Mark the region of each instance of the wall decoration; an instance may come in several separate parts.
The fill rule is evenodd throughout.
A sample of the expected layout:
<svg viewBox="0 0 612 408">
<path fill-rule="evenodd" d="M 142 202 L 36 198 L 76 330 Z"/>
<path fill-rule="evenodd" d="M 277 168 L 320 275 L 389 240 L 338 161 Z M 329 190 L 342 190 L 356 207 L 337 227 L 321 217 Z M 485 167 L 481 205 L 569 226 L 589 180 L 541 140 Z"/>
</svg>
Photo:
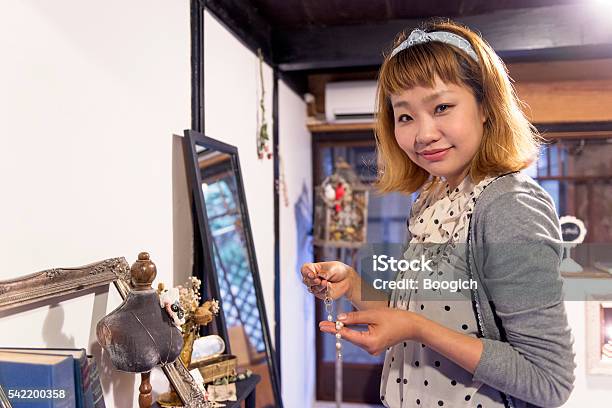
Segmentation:
<svg viewBox="0 0 612 408">
<path fill-rule="evenodd" d="M 340 158 L 336 161 L 334 173 L 325 179 L 315 190 L 315 211 L 314 244 L 320 246 L 352 248 L 360 248 L 367 240 L 368 187 L 360 182 L 359 177 L 344 159 Z"/>
<path fill-rule="evenodd" d="M 265 156 L 268 160 L 272 158 L 272 150 L 270 145 L 271 141 L 269 136 L 268 127 L 266 119 L 265 103 L 264 98 L 265 92 L 263 76 L 263 57 L 261 49 L 258 49 L 260 83 L 260 95 L 259 108 L 257 112 L 257 122 L 258 126 L 257 141 L 257 150 L 259 159 L 263 159 Z"/>
</svg>

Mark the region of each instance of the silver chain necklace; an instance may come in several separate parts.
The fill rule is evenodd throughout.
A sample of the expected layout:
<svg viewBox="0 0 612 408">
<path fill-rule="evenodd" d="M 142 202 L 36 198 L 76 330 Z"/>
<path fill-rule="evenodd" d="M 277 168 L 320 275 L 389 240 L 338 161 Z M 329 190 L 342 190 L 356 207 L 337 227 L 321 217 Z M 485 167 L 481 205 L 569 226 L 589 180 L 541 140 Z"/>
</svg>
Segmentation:
<svg viewBox="0 0 612 408">
<path fill-rule="evenodd" d="M 342 351 L 341 334 L 338 332 L 343 328 L 344 324 L 337 320 L 335 323 L 336 335 L 335 333 L 336 341 L 335 346 L 336 350 L 335 371 L 335 399 L 337 408 L 341 408 L 342 398 Z M 328 321 L 333 322 L 334 318 L 333 314 L 334 310 L 334 302 L 330 294 L 330 283 L 328 282 L 325 293 L 324 303 Z"/>
</svg>

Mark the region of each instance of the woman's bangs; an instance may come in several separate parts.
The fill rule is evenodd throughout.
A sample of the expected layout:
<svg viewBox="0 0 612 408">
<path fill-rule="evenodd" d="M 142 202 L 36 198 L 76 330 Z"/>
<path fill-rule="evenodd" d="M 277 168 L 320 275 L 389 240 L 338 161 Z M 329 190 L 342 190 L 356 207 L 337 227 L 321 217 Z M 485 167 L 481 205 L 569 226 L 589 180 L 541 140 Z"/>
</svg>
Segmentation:
<svg viewBox="0 0 612 408">
<path fill-rule="evenodd" d="M 460 74 L 459 61 L 453 50 L 447 45 L 431 42 L 426 44 L 412 46 L 389 59 L 380 78 L 382 87 L 386 95 L 397 95 L 405 90 L 418 86 L 434 88 L 436 76 L 446 83 L 460 84 L 462 82 Z"/>
</svg>

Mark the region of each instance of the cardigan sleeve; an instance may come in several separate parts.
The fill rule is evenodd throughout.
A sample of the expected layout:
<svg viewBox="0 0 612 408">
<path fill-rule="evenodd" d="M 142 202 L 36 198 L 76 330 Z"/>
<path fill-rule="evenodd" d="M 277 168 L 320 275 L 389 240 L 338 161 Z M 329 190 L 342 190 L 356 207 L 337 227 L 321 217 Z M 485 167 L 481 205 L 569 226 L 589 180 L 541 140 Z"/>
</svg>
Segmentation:
<svg viewBox="0 0 612 408">
<path fill-rule="evenodd" d="M 569 328 L 563 300 L 562 282 L 559 271 L 562 252 L 559 223 L 552 201 L 544 190 L 532 189 L 535 191 L 506 192 L 491 201 L 476 221 L 481 235 L 480 248 L 475 247 L 474 251 L 482 251 L 478 267 L 488 296 L 501 322 L 507 342 L 482 338 L 484 349 L 474 374 L 474 380 L 483 382 L 509 395 L 537 406 L 548 407 L 558 407 L 568 399 L 573 387 L 575 367 L 571 333 Z"/>
</svg>

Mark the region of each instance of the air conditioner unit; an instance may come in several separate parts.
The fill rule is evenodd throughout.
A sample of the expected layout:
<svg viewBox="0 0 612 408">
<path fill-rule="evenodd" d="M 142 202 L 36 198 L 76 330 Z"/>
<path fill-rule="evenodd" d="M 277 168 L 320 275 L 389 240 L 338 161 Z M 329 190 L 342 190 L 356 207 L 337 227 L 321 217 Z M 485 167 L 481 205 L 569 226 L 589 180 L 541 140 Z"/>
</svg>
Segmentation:
<svg viewBox="0 0 612 408">
<path fill-rule="evenodd" d="M 370 122 L 374 120 L 375 104 L 377 81 L 347 81 L 345 82 L 327 82 L 325 92 L 325 106 L 326 118 L 328 122 L 336 123 L 347 122 Z"/>
</svg>

